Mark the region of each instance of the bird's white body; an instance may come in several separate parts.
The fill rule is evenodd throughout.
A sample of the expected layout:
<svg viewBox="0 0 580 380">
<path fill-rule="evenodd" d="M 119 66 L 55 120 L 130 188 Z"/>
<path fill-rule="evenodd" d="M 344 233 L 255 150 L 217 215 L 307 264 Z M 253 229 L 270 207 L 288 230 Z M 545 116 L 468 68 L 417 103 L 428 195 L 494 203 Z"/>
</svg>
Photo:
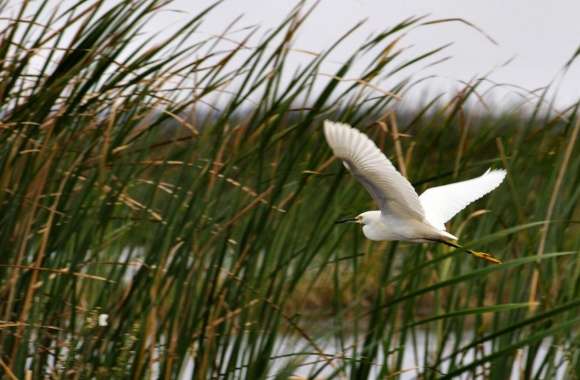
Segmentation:
<svg viewBox="0 0 580 380">
<path fill-rule="evenodd" d="M 401 241 L 424 242 L 430 242 L 444 240 L 457 240 L 456 237 L 444 231 L 439 230 L 435 228 L 428 223 L 415 219 L 408 219 L 403 222 L 401 218 L 390 215 L 382 215 L 381 211 L 377 210 L 375 211 L 368 211 L 359 215 L 363 233 L 367 239 L 377 241 Z"/>
<path fill-rule="evenodd" d="M 363 225 L 363 233 L 368 239 L 377 241 L 390 240 L 397 240 L 417 242 L 429 242 L 438 241 L 449 242 L 458 239 L 446 231 L 445 223 L 469 204 L 496 188 L 503 180 L 506 174 L 504 170 L 489 170 L 481 176 L 474 179 L 428 189 L 419 197 L 407 179 L 400 174 L 386 157 L 366 135 L 346 124 L 325 121 L 324 126 L 325 136 L 335 155 L 342 160 L 345 166 L 366 189 L 378 205 L 380 210 L 363 212 L 353 220 Z"/>
</svg>

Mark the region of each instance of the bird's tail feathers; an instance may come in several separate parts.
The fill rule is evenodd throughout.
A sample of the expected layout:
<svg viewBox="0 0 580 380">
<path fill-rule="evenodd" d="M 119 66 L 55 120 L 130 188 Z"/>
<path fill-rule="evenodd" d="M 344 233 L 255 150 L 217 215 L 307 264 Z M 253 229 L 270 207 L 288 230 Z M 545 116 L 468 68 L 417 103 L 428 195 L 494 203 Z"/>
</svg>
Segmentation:
<svg viewBox="0 0 580 380">
<path fill-rule="evenodd" d="M 456 241 L 459 239 L 457 237 L 445 231 L 438 231 L 443 239 L 443 240 L 447 240 Z"/>
</svg>

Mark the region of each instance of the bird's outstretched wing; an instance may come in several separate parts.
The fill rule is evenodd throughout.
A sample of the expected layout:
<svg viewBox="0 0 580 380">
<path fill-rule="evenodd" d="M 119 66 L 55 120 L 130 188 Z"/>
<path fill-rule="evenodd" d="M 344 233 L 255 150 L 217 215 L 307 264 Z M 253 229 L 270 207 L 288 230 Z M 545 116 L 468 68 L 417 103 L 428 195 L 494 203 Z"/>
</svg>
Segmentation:
<svg viewBox="0 0 580 380">
<path fill-rule="evenodd" d="M 378 205 L 383 214 L 394 214 L 401 217 L 412 217 L 420 220 L 424 220 L 424 212 L 416 192 L 407 179 L 400 174 L 386 157 L 366 135 L 346 124 L 324 121 L 324 133 L 327 141 L 336 156 L 342 160 L 345 166 L 366 189 Z"/>
<path fill-rule="evenodd" d="M 506 170 L 488 170 L 482 176 L 468 180 L 427 189 L 419 198 L 425 212 L 425 216 L 428 222 L 438 229 L 445 230 L 445 223 L 468 205 L 498 187 L 502 182 L 506 175 Z"/>
</svg>

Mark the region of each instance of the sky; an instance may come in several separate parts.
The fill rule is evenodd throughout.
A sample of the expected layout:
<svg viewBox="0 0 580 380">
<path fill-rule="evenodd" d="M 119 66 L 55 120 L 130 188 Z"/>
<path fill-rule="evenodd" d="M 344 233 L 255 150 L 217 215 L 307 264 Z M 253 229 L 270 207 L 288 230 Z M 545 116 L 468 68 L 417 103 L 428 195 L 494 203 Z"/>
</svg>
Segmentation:
<svg viewBox="0 0 580 380">
<path fill-rule="evenodd" d="M 405 19 L 414 16 L 427 16 L 426 20 L 460 18 L 477 26 L 483 33 L 457 21 L 416 28 L 405 35 L 400 44 L 408 49 L 408 57 L 451 43 L 437 59 L 449 56 L 447 60 L 427 69 L 420 68 L 419 76 L 434 76 L 416 87 L 414 92 L 406 95 L 408 103 L 418 102 L 427 92 L 431 96 L 443 94 L 450 98 L 463 86 L 462 82 L 485 76 L 495 83 L 514 85 L 496 88 L 485 98 L 495 107 L 509 106 L 514 99 L 521 99 L 513 95 L 519 87 L 529 90 L 535 90 L 553 83 L 550 97 L 554 97 L 557 108 L 562 109 L 580 100 L 580 58 L 564 73 L 563 68 L 580 46 L 580 0 L 508 0 L 467 1 L 463 0 L 411 0 L 403 1 L 373 0 L 321 0 L 300 30 L 295 39 L 294 48 L 318 52 L 325 50 L 344 33 L 360 21 L 365 20 L 364 24 L 331 55 L 328 64 L 322 68 L 330 75 L 370 35 L 395 25 Z M 297 0 L 225 0 L 211 12 L 192 39 L 205 39 L 209 36 L 220 34 L 233 20 L 243 14 L 238 26 L 259 26 L 264 33 L 279 24 L 297 4 Z M 214 2 L 214 0 L 175 0 L 148 23 L 147 33 L 162 34 L 175 28 Z M 296 66 L 313 57 L 293 51 L 289 57 L 287 68 L 290 74 Z M 75 0 L 49 0 L 49 3 L 62 5 Z M 314 5 L 316 1 L 306 0 L 306 5 Z M 392 78 L 391 85 L 403 78 Z"/>
<path fill-rule="evenodd" d="M 430 20 L 438 19 L 461 18 L 472 23 L 481 29 L 498 44 L 493 43 L 483 34 L 461 23 L 439 24 L 414 30 L 404 38 L 403 44 L 418 52 L 429 50 L 447 43 L 453 43 L 445 52 L 452 58 L 430 69 L 437 78 L 423 83 L 423 90 L 450 93 L 459 88 L 459 81 L 481 76 L 491 72 L 489 78 L 496 82 L 513 84 L 531 90 L 545 86 L 554 81 L 558 84 L 556 103 L 560 108 L 576 102 L 580 97 L 580 60 L 562 77 L 562 68 L 580 46 L 580 0 L 561 0 L 552 2 L 535 0 L 484 1 L 446 0 L 437 1 L 415 0 L 399 2 L 380 0 L 321 0 L 297 36 L 294 47 L 307 50 L 322 51 L 347 30 L 361 20 L 367 20 L 362 28 L 353 36 L 331 57 L 336 63 L 344 61 L 354 46 L 358 46 L 370 34 L 394 25 L 407 17 L 427 15 Z M 201 28 L 201 33 L 218 34 L 236 17 L 243 14 L 241 25 L 258 25 L 265 30 L 276 26 L 298 2 L 289 0 L 227 0 L 213 11 Z M 171 7 L 192 15 L 213 2 L 205 0 L 192 1 L 176 0 Z M 162 28 L 172 25 L 180 16 L 166 11 L 158 18 L 156 26 Z M 297 65 L 306 58 L 297 53 L 292 58 L 292 64 Z M 500 105 L 507 87 L 494 96 Z"/>
</svg>

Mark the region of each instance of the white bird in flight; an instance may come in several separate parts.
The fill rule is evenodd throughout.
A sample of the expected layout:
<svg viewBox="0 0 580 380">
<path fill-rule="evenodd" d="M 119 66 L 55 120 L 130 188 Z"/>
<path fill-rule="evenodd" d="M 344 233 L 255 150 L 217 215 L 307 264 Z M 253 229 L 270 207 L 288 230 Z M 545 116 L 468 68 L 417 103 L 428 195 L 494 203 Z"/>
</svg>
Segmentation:
<svg viewBox="0 0 580 380">
<path fill-rule="evenodd" d="M 468 180 L 428 189 L 419 196 L 409 181 L 397 171 L 393 165 L 368 136 L 347 124 L 325 121 L 323 130 L 327 141 L 336 157 L 342 160 L 344 165 L 365 188 L 377 204 L 381 210 L 363 212 L 354 218 L 346 219 L 338 222 L 354 222 L 362 225 L 362 231 L 366 238 L 377 241 L 389 240 L 394 241 L 398 240 L 416 242 L 439 242 L 462 249 L 475 256 L 493 263 L 502 262 L 490 254 L 467 249 L 457 244 L 457 237 L 446 231 L 445 223 L 468 205 L 498 187 L 507 175 L 505 170 L 487 170 L 482 176 Z"/>
</svg>

